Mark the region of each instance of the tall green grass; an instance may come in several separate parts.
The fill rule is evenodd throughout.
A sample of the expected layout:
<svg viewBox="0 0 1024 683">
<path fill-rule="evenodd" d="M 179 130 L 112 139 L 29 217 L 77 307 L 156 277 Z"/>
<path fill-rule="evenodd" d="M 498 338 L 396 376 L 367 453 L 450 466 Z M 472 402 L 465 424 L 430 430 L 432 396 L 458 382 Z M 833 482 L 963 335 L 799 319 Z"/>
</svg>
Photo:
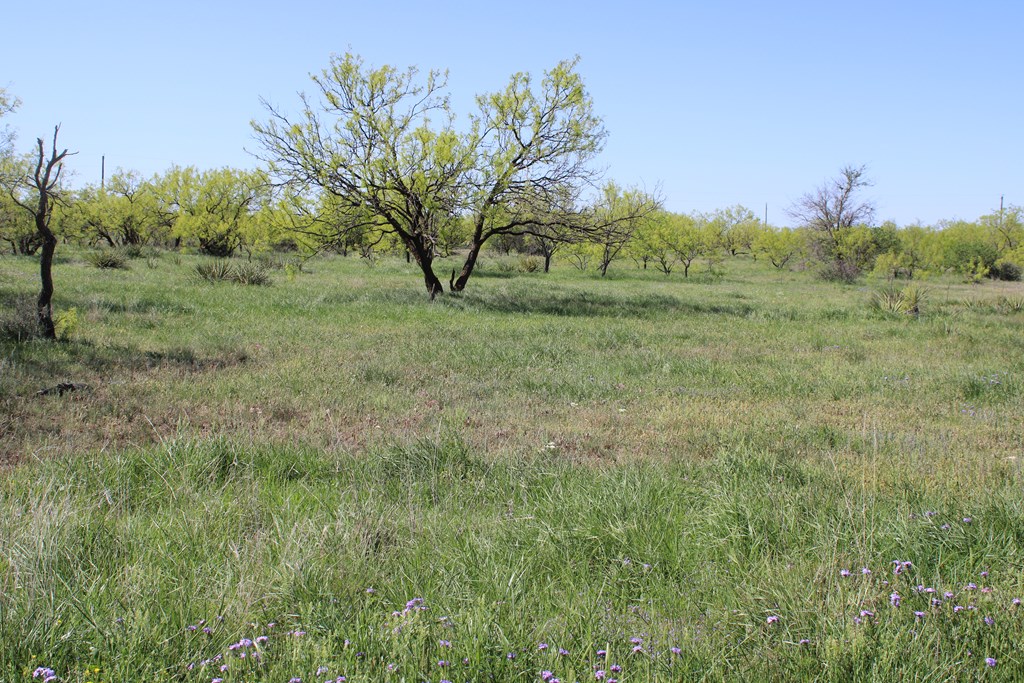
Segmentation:
<svg viewBox="0 0 1024 683">
<path fill-rule="evenodd" d="M 157 448 L 53 459 L 12 472 L 0 488 L 1 676 L 21 681 L 34 666 L 51 666 L 63 680 L 328 680 L 537 680 L 544 669 L 564 680 L 593 680 L 595 670 L 623 669 L 608 677 L 626 680 L 820 680 L 1017 678 L 1024 672 L 1016 647 L 1024 617 L 1012 599 L 1024 595 L 1022 505 L 1017 478 L 966 495 L 917 485 L 912 477 L 881 483 L 824 464 L 747 449 L 722 452 L 705 461 L 580 467 L 551 454 L 490 460 L 453 437 L 351 456 L 225 440 L 171 442 Z M 895 575 L 893 559 L 913 564 Z M 231 650 L 244 637 L 255 645 Z"/>
</svg>

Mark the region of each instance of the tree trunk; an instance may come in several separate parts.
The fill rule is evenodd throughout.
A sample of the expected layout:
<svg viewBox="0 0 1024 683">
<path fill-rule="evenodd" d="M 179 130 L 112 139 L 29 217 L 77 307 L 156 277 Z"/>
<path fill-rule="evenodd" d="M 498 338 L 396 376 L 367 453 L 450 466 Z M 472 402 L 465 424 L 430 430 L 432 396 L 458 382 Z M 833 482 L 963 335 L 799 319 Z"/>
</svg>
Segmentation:
<svg viewBox="0 0 1024 683">
<path fill-rule="evenodd" d="M 410 238 L 407 242 L 407 253 L 414 257 L 423 272 L 425 285 L 431 300 L 434 300 L 436 296 L 443 294 L 443 286 L 433 271 L 432 266 L 432 262 L 433 258 L 429 248 L 419 243 L 416 239 Z"/>
<path fill-rule="evenodd" d="M 453 278 L 450 284 L 451 291 L 455 292 L 459 292 L 463 291 L 475 267 L 479 253 L 483 245 L 483 241 L 473 240 L 470 245 L 469 251 L 467 255 L 461 271 L 457 278 Z"/>
<path fill-rule="evenodd" d="M 551 253 L 546 252 L 544 255 L 544 273 L 549 273 L 550 265 L 552 257 Z"/>
<path fill-rule="evenodd" d="M 52 263 L 57 241 L 52 232 L 47 227 L 43 226 L 39 229 L 48 233 L 44 239 L 40 261 L 41 289 L 37 302 L 37 319 L 43 337 L 52 340 L 56 339 L 55 327 L 52 315 L 52 297 L 54 289 L 52 275 Z M 37 221 L 37 226 L 41 224 Z"/>
</svg>

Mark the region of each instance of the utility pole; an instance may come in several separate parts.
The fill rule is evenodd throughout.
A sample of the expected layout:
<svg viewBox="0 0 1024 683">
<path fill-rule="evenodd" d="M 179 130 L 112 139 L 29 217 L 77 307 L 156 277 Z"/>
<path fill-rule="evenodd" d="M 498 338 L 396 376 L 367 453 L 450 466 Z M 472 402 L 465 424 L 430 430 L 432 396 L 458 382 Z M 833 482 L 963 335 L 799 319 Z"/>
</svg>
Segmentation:
<svg viewBox="0 0 1024 683">
<path fill-rule="evenodd" d="M 765 206 L 764 221 L 764 225 L 767 229 L 768 225 L 768 204 L 766 201 Z"/>
<path fill-rule="evenodd" d="M 1004 195 L 1001 194 L 1000 200 L 999 223 L 998 229 L 1001 231 L 1002 227 L 1004 207 Z"/>
<path fill-rule="evenodd" d="M 101 158 L 101 191 L 105 186 L 105 154 Z"/>
</svg>

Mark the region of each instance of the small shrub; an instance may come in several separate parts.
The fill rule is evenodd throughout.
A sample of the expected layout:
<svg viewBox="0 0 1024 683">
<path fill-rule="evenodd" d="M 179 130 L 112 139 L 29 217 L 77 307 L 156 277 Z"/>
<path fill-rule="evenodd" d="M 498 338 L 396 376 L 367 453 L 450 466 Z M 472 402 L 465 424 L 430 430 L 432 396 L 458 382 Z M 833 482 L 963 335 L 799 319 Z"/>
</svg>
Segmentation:
<svg viewBox="0 0 1024 683">
<path fill-rule="evenodd" d="M 532 273 L 541 269 L 543 265 L 543 261 L 539 258 L 535 256 L 522 256 L 519 261 L 519 271 L 526 273 Z"/>
<path fill-rule="evenodd" d="M 126 259 L 130 259 L 132 260 L 142 258 L 147 255 L 143 246 L 139 244 L 127 244 L 120 247 L 118 250 Z"/>
<path fill-rule="evenodd" d="M 998 310 L 1003 313 L 1017 313 L 1024 312 L 1024 296 L 1011 297 L 1005 296 L 999 299 L 996 305 Z"/>
<path fill-rule="evenodd" d="M 86 261 L 97 268 L 104 269 L 120 269 L 125 270 L 129 269 L 128 258 L 122 249 L 108 249 L 90 253 L 85 256 Z"/>
<path fill-rule="evenodd" d="M 235 279 L 235 270 L 230 262 L 224 259 L 217 259 L 203 262 L 196 265 L 194 269 L 195 274 L 200 280 L 213 283 L 220 282 L 231 281 Z"/>
<path fill-rule="evenodd" d="M 256 262 L 240 262 L 234 269 L 234 273 L 231 279 L 238 284 L 262 286 L 269 286 L 271 282 L 267 268 L 262 263 Z"/>
<path fill-rule="evenodd" d="M 71 339 L 78 331 L 80 322 L 77 309 L 74 306 L 57 314 L 54 319 L 55 327 L 55 331 L 58 339 L 65 340 Z"/>
<path fill-rule="evenodd" d="M 848 261 L 834 260 L 824 264 L 818 272 L 818 276 L 823 280 L 830 282 L 852 283 L 860 276 L 861 270 L 854 264 Z"/>
<path fill-rule="evenodd" d="M 990 272 L 989 276 L 995 279 L 1006 281 L 1020 281 L 1022 277 L 1022 270 L 1020 266 L 1014 262 L 1005 259 L 1001 259 L 995 263 Z"/>
<path fill-rule="evenodd" d="M 0 340 L 22 342 L 41 337 L 37 319 L 36 298 L 30 294 L 17 297 L 7 305 L 0 307 Z"/>
</svg>

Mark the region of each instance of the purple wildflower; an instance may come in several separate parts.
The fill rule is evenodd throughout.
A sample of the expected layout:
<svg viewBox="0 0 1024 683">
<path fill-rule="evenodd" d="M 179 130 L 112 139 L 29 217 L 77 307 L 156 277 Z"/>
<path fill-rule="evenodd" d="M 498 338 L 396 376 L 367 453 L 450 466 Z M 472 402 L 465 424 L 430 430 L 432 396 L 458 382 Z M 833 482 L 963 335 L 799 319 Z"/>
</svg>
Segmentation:
<svg viewBox="0 0 1024 683">
<path fill-rule="evenodd" d="M 610 670 L 614 673 L 618 673 L 622 671 L 622 667 L 620 665 L 614 664 L 610 667 Z"/>
<path fill-rule="evenodd" d="M 973 520 L 972 519 L 971 517 L 964 517 L 962 520 L 964 524 L 971 524 Z"/>
<path fill-rule="evenodd" d="M 438 642 L 441 647 L 450 648 L 452 643 L 448 640 L 443 639 Z"/>
<path fill-rule="evenodd" d="M 800 645 L 808 645 L 810 644 L 810 640 L 805 638 L 806 639 L 802 639 L 797 643 Z"/>
<path fill-rule="evenodd" d="M 779 621 L 780 617 L 776 615 L 769 615 L 766 620 L 766 623 L 770 625 Z"/>
<path fill-rule="evenodd" d="M 840 570 L 840 576 L 844 577 L 849 577 L 851 574 L 850 570 L 845 568 Z"/>
<path fill-rule="evenodd" d="M 915 611 L 914 613 L 916 618 L 919 620 L 924 618 L 925 616 L 925 612 L 921 611 Z"/>
<path fill-rule="evenodd" d="M 601 659 L 605 658 L 607 654 L 607 650 L 600 649 L 596 651 L 596 656 Z"/>
<path fill-rule="evenodd" d="M 553 672 L 549 670 L 543 670 L 540 675 L 542 680 L 546 683 L 550 681 L 554 676 Z"/>
<path fill-rule="evenodd" d="M 558 652 L 560 656 L 567 656 L 570 654 L 569 651 L 563 648 L 559 648 Z"/>
<path fill-rule="evenodd" d="M 438 662 L 438 666 L 442 668 L 448 667 L 450 664 L 450 662 L 446 660 L 439 660 Z"/>
<path fill-rule="evenodd" d="M 995 658 L 989 657 L 985 659 L 985 661 L 986 665 L 990 667 L 994 667 L 997 665 L 997 661 Z"/>
<path fill-rule="evenodd" d="M 866 576 L 870 576 L 873 572 L 867 567 L 863 567 L 861 571 L 862 575 Z"/>
<path fill-rule="evenodd" d="M 543 651 L 548 649 L 549 645 L 543 642 L 538 645 L 538 650 Z"/>
<path fill-rule="evenodd" d="M 601 680 L 605 678 L 606 674 L 607 673 L 603 670 L 597 670 L 594 675 L 596 680 Z"/>
<path fill-rule="evenodd" d="M 987 616 L 985 617 L 984 618 L 984 623 L 989 626 L 990 626 L 994 625 L 995 621 L 993 617 L 991 616 Z"/>
<path fill-rule="evenodd" d="M 899 607 L 901 603 L 901 597 L 897 592 L 893 592 L 890 596 L 890 602 L 893 607 Z"/>
<path fill-rule="evenodd" d="M 673 654 L 677 655 L 681 654 L 681 648 L 675 646 L 670 648 L 670 650 Z"/>
</svg>

